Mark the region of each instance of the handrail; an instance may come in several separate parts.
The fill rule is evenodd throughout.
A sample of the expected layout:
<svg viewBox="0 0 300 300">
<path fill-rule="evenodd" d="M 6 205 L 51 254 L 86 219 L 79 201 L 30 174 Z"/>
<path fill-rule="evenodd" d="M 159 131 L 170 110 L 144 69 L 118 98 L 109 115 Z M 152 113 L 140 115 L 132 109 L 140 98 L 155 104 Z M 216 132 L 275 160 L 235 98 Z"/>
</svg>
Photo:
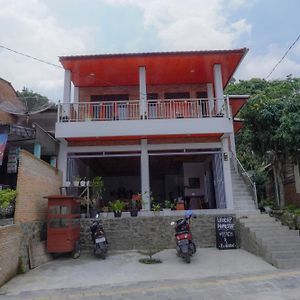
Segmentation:
<svg viewBox="0 0 300 300">
<path fill-rule="evenodd" d="M 243 166 L 239 160 L 234 153 L 231 153 L 232 157 L 234 160 L 234 167 L 239 174 L 243 176 L 241 177 L 246 180 L 249 183 L 251 191 L 253 195 L 256 208 L 258 208 L 257 193 L 256 187 L 256 183 L 252 180 L 248 173 Z"/>
<path fill-rule="evenodd" d="M 230 112 L 228 108 L 229 102 L 227 96 L 221 99 L 215 98 L 205 98 L 151 99 L 147 100 L 145 110 L 143 113 L 143 107 L 140 100 L 127 100 L 92 102 L 74 102 L 58 103 L 58 122 L 77 122 L 93 120 L 94 121 L 130 120 L 136 120 L 141 119 L 142 114 L 147 119 L 164 119 L 187 118 L 220 117 L 230 118 Z"/>
</svg>

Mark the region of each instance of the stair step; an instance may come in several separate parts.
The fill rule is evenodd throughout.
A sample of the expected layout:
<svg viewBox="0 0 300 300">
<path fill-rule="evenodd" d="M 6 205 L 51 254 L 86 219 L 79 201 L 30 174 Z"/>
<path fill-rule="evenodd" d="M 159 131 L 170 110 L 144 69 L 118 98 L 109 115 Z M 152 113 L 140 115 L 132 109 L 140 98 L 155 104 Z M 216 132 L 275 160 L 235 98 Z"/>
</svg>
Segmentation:
<svg viewBox="0 0 300 300">
<path fill-rule="evenodd" d="M 277 268 L 284 269 L 299 268 L 300 266 L 300 258 L 279 258 L 281 259 L 276 259 L 274 262 L 274 264 Z"/>
<path fill-rule="evenodd" d="M 294 250 L 290 251 L 271 251 L 271 253 L 272 259 L 276 259 L 289 258 L 300 258 L 300 250 Z"/>
</svg>

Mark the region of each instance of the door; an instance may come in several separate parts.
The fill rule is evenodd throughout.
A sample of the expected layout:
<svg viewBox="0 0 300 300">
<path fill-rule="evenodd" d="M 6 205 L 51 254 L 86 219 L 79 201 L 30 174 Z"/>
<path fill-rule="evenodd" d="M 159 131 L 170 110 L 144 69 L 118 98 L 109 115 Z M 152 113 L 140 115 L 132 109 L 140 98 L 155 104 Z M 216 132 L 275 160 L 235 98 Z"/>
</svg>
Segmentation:
<svg viewBox="0 0 300 300">
<path fill-rule="evenodd" d="M 226 208 L 226 203 L 225 190 L 224 181 L 223 164 L 223 160 L 222 153 L 217 153 L 215 154 L 214 155 L 213 164 L 214 182 L 216 201 L 216 208 Z"/>
</svg>

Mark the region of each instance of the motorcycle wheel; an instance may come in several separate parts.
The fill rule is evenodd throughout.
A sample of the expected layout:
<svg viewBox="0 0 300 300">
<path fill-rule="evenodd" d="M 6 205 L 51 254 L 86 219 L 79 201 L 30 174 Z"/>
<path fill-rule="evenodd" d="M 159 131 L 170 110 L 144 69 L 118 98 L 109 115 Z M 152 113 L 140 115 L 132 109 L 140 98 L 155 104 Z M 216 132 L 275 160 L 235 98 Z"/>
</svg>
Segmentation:
<svg viewBox="0 0 300 300">
<path fill-rule="evenodd" d="M 184 253 L 183 256 L 183 258 L 186 263 L 190 263 L 190 257 L 189 253 Z"/>
</svg>

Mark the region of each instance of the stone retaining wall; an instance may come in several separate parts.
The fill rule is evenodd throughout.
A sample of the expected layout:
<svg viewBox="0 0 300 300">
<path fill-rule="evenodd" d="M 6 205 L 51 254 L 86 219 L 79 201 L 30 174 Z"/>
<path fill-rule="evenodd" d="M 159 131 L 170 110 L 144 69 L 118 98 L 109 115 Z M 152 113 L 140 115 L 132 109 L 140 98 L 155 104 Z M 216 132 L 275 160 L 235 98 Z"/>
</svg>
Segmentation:
<svg viewBox="0 0 300 300">
<path fill-rule="evenodd" d="M 110 245 L 110 249 L 115 250 L 131 250 L 135 249 L 139 250 L 146 249 L 150 247 L 159 248 L 174 248 L 174 228 L 169 224 L 173 221 L 175 221 L 179 218 L 175 216 L 155 216 L 153 217 L 134 217 L 124 218 L 102 219 L 103 225 Z M 216 247 L 215 219 L 216 215 L 200 215 L 195 219 L 191 219 L 191 229 L 194 241 L 197 247 Z M 81 243 L 83 250 L 92 247 L 90 229 L 91 219 L 81 219 Z"/>
<path fill-rule="evenodd" d="M 20 258 L 20 263 L 21 261 L 23 271 L 28 271 L 34 260 L 35 262 L 38 255 L 38 261 L 42 264 L 50 260 L 51 260 L 51 256 L 46 253 L 45 244 L 45 235 L 40 233 L 43 231 L 44 222 L 29 222 L 20 224 L 20 229 L 22 238 L 20 244 L 20 250 L 19 254 Z M 32 262 L 29 261 L 29 252 L 31 249 L 35 251 L 32 254 Z M 39 250 L 39 253 L 36 253 L 36 250 Z"/>
<path fill-rule="evenodd" d="M 10 279 L 17 273 L 19 261 L 19 254 L 20 234 L 20 230 L 19 226 L 15 225 L 9 225 L 7 226 L 0 226 L 0 286 Z"/>
</svg>

